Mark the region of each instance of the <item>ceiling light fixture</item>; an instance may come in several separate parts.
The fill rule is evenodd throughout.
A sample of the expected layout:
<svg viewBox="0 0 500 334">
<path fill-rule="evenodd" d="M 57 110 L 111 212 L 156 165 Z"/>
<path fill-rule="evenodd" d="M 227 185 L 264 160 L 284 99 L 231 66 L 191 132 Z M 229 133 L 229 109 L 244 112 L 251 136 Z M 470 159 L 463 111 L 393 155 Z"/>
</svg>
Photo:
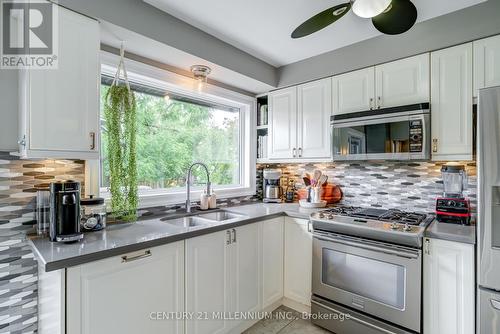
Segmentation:
<svg viewBox="0 0 500 334">
<path fill-rule="evenodd" d="M 376 16 L 384 12 L 388 7 L 391 3 L 391 0 L 355 0 L 352 5 L 353 12 L 358 16 L 364 18 L 371 18 Z"/>
<path fill-rule="evenodd" d="M 192 71 L 194 77 L 198 82 L 198 90 L 202 90 L 203 84 L 207 82 L 208 78 L 208 76 L 211 72 L 211 68 L 207 66 L 203 65 L 194 65 L 192 66 L 191 67 L 191 73 Z"/>
</svg>

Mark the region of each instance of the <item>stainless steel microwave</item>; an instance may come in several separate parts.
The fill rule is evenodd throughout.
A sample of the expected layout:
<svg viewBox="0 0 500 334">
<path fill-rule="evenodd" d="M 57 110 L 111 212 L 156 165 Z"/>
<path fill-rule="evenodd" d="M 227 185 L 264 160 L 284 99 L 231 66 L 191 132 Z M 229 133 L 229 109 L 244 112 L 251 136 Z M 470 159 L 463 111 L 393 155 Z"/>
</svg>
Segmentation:
<svg viewBox="0 0 500 334">
<path fill-rule="evenodd" d="M 342 160 L 423 160 L 430 159 L 430 116 L 429 103 L 418 104 L 336 115 L 331 116 L 332 139 L 333 161 Z"/>
</svg>

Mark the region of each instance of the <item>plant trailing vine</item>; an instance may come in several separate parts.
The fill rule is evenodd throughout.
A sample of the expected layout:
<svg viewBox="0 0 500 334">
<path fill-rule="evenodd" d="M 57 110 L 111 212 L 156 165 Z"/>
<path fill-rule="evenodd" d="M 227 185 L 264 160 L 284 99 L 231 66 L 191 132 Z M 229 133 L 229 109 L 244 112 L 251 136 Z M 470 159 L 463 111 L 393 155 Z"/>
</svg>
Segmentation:
<svg viewBox="0 0 500 334">
<path fill-rule="evenodd" d="M 137 165 L 136 160 L 136 103 L 134 94 L 130 88 L 124 64 L 124 52 L 123 45 L 120 52 L 121 57 L 115 78 L 105 97 L 104 114 L 105 121 L 108 134 L 106 143 L 107 147 L 110 173 L 110 181 L 111 203 L 113 215 L 118 218 L 128 221 L 135 220 L 138 203 Z M 122 68 L 125 80 L 125 85 L 120 85 L 120 72 Z"/>
</svg>

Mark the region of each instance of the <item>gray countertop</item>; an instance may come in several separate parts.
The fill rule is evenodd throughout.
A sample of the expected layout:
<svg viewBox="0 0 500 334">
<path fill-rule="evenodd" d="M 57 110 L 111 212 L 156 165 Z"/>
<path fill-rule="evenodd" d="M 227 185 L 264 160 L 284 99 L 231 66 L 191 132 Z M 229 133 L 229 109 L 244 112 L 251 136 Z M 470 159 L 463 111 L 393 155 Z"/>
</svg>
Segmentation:
<svg viewBox="0 0 500 334">
<path fill-rule="evenodd" d="M 438 221 L 434 221 L 426 230 L 425 237 L 459 242 L 461 243 L 476 244 L 476 229 L 475 225 L 466 226 L 462 225 L 447 223 L 439 223 Z"/>
<path fill-rule="evenodd" d="M 162 221 L 160 217 L 129 223 L 111 225 L 102 231 L 86 233 L 82 241 L 70 244 L 55 243 L 46 238 L 34 238 L 30 240 L 36 257 L 40 264 L 44 267 L 45 271 L 51 271 L 78 265 L 126 253 L 198 236 L 263 220 L 286 215 L 298 218 L 308 219 L 311 213 L 318 209 L 305 209 L 296 204 L 269 204 L 259 203 L 225 208 L 225 210 L 247 216 L 230 222 L 215 223 L 210 225 L 190 227 L 175 226 Z"/>
<path fill-rule="evenodd" d="M 241 214 L 246 217 L 226 222 L 190 227 L 177 226 L 161 221 L 162 216 L 131 223 L 109 225 L 104 231 L 86 233 L 82 241 L 70 244 L 53 243 L 46 238 L 34 238 L 30 240 L 36 258 L 46 271 L 51 271 L 74 266 L 151 247 L 157 246 L 231 228 L 263 220 L 285 215 L 298 218 L 308 219 L 310 214 L 320 209 L 308 209 L 302 208 L 297 204 L 268 204 L 260 203 L 254 204 L 228 207 L 224 210 Z M 475 243 L 475 227 L 439 223 L 435 221 L 430 225 L 425 234 L 428 237 L 473 244 Z"/>
</svg>

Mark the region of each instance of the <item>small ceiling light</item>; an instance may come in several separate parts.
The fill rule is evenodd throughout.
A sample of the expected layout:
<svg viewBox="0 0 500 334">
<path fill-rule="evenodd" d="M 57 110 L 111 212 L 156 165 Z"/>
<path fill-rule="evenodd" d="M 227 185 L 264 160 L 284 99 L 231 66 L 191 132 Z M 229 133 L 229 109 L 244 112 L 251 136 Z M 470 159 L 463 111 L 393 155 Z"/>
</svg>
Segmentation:
<svg viewBox="0 0 500 334">
<path fill-rule="evenodd" d="M 384 12 L 388 8 L 391 3 L 391 0 L 355 0 L 352 5 L 352 9 L 355 14 L 360 17 L 365 18 L 371 18 L 376 16 Z"/>
<path fill-rule="evenodd" d="M 208 75 L 212 72 L 211 71 L 210 67 L 203 65 L 195 65 L 191 66 L 191 73 L 192 71 L 194 77 L 198 82 L 198 90 L 202 90 L 203 84 L 207 82 Z"/>
</svg>

